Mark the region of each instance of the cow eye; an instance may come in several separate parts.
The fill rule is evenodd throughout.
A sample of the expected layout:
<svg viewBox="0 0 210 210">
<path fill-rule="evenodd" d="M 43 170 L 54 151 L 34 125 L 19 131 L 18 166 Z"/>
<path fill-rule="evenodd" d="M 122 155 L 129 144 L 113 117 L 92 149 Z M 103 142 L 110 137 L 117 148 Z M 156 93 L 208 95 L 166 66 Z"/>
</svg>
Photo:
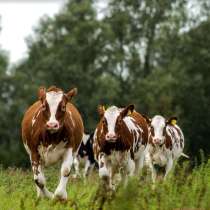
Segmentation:
<svg viewBox="0 0 210 210">
<path fill-rule="evenodd" d="M 102 121 L 103 125 L 107 125 L 107 123 L 106 119 L 103 119 Z"/>
<path fill-rule="evenodd" d="M 64 113 L 66 110 L 66 106 L 65 105 L 61 105 L 61 109 Z"/>
<path fill-rule="evenodd" d="M 46 109 L 46 104 L 44 102 L 42 105 L 42 110 L 45 111 Z"/>
<path fill-rule="evenodd" d="M 123 119 L 124 118 L 120 117 L 119 116 L 118 121 L 121 125 L 123 123 Z"/>
</svg>

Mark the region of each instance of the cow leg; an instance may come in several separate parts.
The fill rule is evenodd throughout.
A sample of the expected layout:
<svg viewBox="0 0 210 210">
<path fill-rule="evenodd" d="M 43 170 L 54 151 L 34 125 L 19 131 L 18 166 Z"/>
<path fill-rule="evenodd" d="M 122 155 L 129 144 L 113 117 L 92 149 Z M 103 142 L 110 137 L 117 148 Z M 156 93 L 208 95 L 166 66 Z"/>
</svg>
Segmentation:
<svg viewBox="0 0 210 210">
<path fill-rule="evenodd" d="M 112 172 L 111 167 L 108 166 L 108 161 L 106 155 L 107 154 L 101 153 L 100 152 L 98 161 L 99 165 L 99 176 L 103 182 L 102 181 L 103 186 L 105 189 L 112 188 Z"/>
<path fill-rule="evenodd" d="M 43 197 L 52 198 L 52 193 L 49 191 L 48 190 L 45 185 L 46 185 L 46 183 L 43 171 L 42 172 L 42 167 L 40 162 L 40 158 L 38 153 L 34 152 L 31 156 L 31 160 L 32 168 L 34 176 L 34 180 L 36 184 L 37 192 L 37 196 L 39 197 Z"/>
<path fill-rule="evenodd" d="M 137 175 L 141 172 L 144 165 L 145 151 L 145 146 L 141 146 L 139 149 L 139 150 L 136 156 L 138 157 L 135 161 L 135 174 Z"/>
<path fill-rule="evenodd" d="M 106 162 L 107 162 L 106 159 L 105 155 L 106 156 L 104 153 L 100 153 L 99 156 L 99 177 L 101 178 L 105 178 L 109 177 L 109 173 Z"/>
<path fill-rule="evenodd" d="M 79 177 L 80 176 L 79 169 L 79 164 L 80 166 L 79 162 L 78 157 L 75 157 L 74 159 L 74 163 L 73 161 L 75 171 L 74 178 Z"/>
<path fill-rule="evenodd" d="M 86 177 L 88 175 L 88 171 L 91 165 L 90 161 L 87 157 L 85 164 L 84 172 L 83 176 Z"/>
<path fill-rule="evenodd" d="M 172 157 L 169 157 L 166 167 L 165 172 L 164 178 L 165 180 L 167 176 L 171 169 L 172 169 L 173 165 L 173 161 Z"/>
<path fill-rule="evenodd" d="M 144 158 L 145 156 L 143 151 L 141 155 L 140 154 L 139 165 L 139 171 L 142 171 L 142 169 L 144 165 Z"/>
<path fill-rule="evenodd" d="M 145 156 L 146 156 L 146 165 L 150 168 L 151 172 L 151 175 L 153 183 L 155 183 L 157 175 L 157 173 L 152 161 L 152 159 L 150 153 L 147 152 Z"/>
<path fill-rule="evenodd" d="M 134 160 L 130 157 L 129 156 L 127 168 L 127 173 L 129 176 L 133 176 L 135 172 L 135 164 Z"/>
<path fill-rule="evenodd" d="M 63 200 L 67 200 L 67 194 L 66 187 L 70 173 L 70 170 L 74 160 L 73 155 L 72 148 L 68 148 L 64 155 L 62 164 L 61 169 L 61 176 L 59 184 L 56 189 L 54 194 L 54 198 Z"/>
<path fill-rule="evenodd" d="M 95 165 L 95 163 L 90 163 L 90 166 L 88 170 L 88 175 L 89 175 L 93 172 Z"/>
<path fill-rule="evenodd" d="M 115 168 L 111 167 L 110 169 L 110 173 L 109 186 L 111 190 L 116 190 L 116 188 L 118 185 L 122 180 L 123 177 L 125 180 L 126 175 L 124 174 L 123 174 L 124 176 L 122 177 L 122 174 L 117 171 L 118 168 Z"/>
<path fill-rule="evenodd" d="M 153 164 L 150 165 L 150 166 L 152 178 L 153 183 L 155 183 L 157 176 L 157 174 L 156 169 L 155 169 Z"/>
<path fill-rule="evenodd" d="M 39 172 L 38 179 L 36 178 L 38 177 L 34 178 L 36 184 L 37 192 L 37 197 L 41 197 L 39 198 L 44 197 L 51 198 L 53 197 L 53 193 L 48 190 L 45 185 L 46 185 L 45 177 L 43 172 L 42 171 L 42 167 L 41 164 L 38 168 Z M 39 184 L 42 183 L 41 185 Z"/>
<path fill-rule="evenodd" d="M 128 181 L 128 177 L 130 177 L 134 175 L 135 171 L 135 163 L 133 159 L 132 159 L 130 155 L 129 155 L 126 166 L 125 167 L 125 171 L 126 169 L 123 179 L 124 177 L 124 185 L 126 188 Z"/>
</svg>

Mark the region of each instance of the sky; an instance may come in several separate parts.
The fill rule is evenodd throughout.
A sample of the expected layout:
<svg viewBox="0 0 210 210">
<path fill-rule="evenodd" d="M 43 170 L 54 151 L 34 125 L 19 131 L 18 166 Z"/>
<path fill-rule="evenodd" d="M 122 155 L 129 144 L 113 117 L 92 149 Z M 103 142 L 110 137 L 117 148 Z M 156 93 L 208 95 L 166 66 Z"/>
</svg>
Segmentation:
<svg viewBox="0 0 210 210">
<path fill-rule="evenodd" d="M 33 33 L 33 29 L 38 23 L 40 19 L 43 15 L 47 15 L 52 16 L 59 12 L 63 5 L 66 0 L 0 0 L 0 24 L 1 28 L 0 35 L 0 48 L 4 49 L 9 53 L 10 61 L 11 63 L 15 63 L 27 56 L 27 47 L 25 42 L 25 38 Z"/>
</svg>

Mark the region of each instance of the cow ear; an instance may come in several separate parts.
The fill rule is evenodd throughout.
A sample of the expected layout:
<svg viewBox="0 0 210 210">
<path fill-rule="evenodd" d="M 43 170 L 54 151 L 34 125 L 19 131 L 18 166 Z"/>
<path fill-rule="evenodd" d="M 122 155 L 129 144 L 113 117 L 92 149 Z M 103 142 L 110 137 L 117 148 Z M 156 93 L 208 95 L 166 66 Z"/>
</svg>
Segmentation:
<svg viewBox="0 0 210 210">
<path fill-rule="evenodd" d="M 165 124 L 176 125 L 177 121 L 177 117 L 171 117 L 165 122 L 167 123 Z"/>
<path fill-rule="evenodd" d="M 123 111 L 121 113 L 121 117 L 124 118 L 126 116 L 128 116 L 132 114 L 134 110 L 134 106 L 135 105 L 131 104 L 129 105 L 123 109 Z"/>
<path fill-rule="evenodd" d="M 42 86 L 41 86 L 38 91 L 38 96 L 39 100 L 43 101 L 46 97 L 46 88 Z"/>
<path fill-rule="evenodd" d="M 98 113 L 100 117 L 103 117 L 105 112 L 105 107 L 103 105 L 99 105 L 97 109 L 98 109 Z"/>
<path fill-rule="evenodd" d="M 75 95 L 76 97 L 78 90 L 77 92 L 77 88 L 75 88 L 71 89 L 67 94 L 65 94 L 68 100 L 71 100 Z"/>
<path fill-rule="evenodd" d="M 145 119 L 148 124 L 151 124 L 151 120 L 152 122 L 151 118 L 150 118 L 147 116 L 143 114 L 142 115 L 144 119 Z"/>
</svg>

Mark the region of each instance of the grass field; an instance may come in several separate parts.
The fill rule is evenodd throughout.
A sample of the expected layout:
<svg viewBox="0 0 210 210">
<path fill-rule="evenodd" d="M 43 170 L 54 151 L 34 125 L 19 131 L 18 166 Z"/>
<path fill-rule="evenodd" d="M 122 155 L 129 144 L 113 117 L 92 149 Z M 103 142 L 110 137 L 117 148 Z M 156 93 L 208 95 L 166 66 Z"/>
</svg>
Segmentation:
<svg viewBox="0 0 210 210">
<path fill-rule="evenodd" d="M 189 173 L 187 165 L 181 167 L 177 167 L 164 183 L 160 182 L 156 184 L 155 189 L 152 185 L 150 179 L 144 175 L 139 178 L 133 178 L 129 180 L 127 187 L 119 187 L 116 193 L 105 192 L 103 187 L 99 183 L 97 172 L 85 181 L 82 179 L 70 179 L 68 186 L 68 202 L 63 203 L 45 199 L 40 200 L 36 198 L 36 192 L 32 177 L 33 177 L 31 171 L 24 171 L 20 169 L 0 169 L 0 210 L 69 210 L 74 209 L 79 210 L 94 209 L 117 210 L 182 210 L 210 210 L 210 161 L 206 164 L 204 164 Z M 54 190 L 58 182 L 58 169 L 57 167 L 46 170 L 47 184 L 48 188 L 52 191 Z"/>
</svg>

